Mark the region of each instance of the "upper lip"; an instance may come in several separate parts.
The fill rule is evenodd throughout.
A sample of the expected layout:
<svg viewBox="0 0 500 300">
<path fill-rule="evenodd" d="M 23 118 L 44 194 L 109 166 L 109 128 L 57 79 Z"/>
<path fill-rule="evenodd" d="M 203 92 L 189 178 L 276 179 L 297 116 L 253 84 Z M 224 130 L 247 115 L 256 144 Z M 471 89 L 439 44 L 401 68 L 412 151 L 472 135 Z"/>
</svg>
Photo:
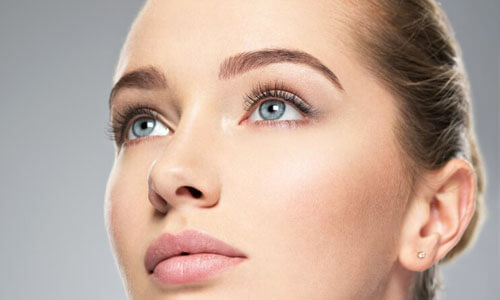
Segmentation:
<svg viewBox="0 0 500 300">
<path fill-rule="evenodd" d="M 190 254 L 197 253 L 213 253 L 233 257 L 247 257 L 244 253 L 220 240 L 200 231 L 191 229 L 189 230 L 185 230 L 177 234 L 165 233 L 161 234 L 158 238 L 151 243 L 146 252 L 145 259 L 145 267 L 149 273 L 153 272 L 154 268 L 162 261 L 170 257 L 178 255 L 185 251 Z"/>
</svg>

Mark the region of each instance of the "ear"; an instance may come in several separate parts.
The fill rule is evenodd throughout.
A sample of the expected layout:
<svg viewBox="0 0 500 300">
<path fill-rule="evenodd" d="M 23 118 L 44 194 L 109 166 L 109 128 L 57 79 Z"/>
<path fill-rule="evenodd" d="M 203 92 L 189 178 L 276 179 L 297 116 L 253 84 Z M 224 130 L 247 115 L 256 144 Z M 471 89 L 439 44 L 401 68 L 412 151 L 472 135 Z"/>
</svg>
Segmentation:
<svg viewBox="0 0 500 300">
<path fill-rule="evenodd" d="M 459 242 L 469 223 L 475 210 L 476 190 L 476 177 L 474 169 L 470 163 L 460 158 L 454 158 L 437 170 L 427 171 L 415 187 L 415 191 L 409 202 L 400 235 L 399 260 L 404 267 L 410 270 L 419 272 L 424 271 L 440 260 Z M 423 250 L 424 255 L 417 256 Z"/>
</svg>

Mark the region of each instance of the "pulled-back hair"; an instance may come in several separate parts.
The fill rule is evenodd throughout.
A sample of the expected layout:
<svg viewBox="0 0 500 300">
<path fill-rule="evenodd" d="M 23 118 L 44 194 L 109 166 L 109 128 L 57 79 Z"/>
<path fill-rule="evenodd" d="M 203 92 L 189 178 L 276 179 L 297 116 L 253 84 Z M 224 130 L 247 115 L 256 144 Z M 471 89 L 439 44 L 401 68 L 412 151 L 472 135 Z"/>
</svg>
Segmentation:
<svg viewBox="0 0 500 300">
<path fill-rule="evenodd" d="M 462 61 L 462 55 L 446 15 L 434 0 L 368 0 L 366 1 L 349 1 L 356 12 L 356 24 L 348 24 L 354 37 L 354 45 L 368 68 L 397 97 L 398 121 L 395 130 L 399 145 L 405 159 L 404 165 L 408 175 L 407 181 L 411 196 L 414 192 L 414 188 L 424 171 L 438 169 L 454 157 L 460 157 L 470 162 L 475 170 L 477 187 L 476 207 L 469 225 L 461 239 L 444 258 L 425 271 L 417 273 L 412 284 L 412 290 L 409 300 L 434 300 L 441 284 L 437 270 L 439 264 L 449 262 L 473 242 L 485 218 L 484 201 L 485 178 L 481 154 L 476 141 L 468 80 Z"/>
</svg>

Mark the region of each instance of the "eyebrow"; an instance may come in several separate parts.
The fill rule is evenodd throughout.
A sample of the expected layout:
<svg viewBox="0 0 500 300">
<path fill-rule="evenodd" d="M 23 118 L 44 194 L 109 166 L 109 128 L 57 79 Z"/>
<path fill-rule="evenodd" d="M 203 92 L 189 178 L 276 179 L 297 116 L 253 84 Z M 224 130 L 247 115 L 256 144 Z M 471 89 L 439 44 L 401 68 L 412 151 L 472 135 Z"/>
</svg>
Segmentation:
<svg viewBox="0 0 500 300">
<path fill-rule="evenodd" d="M 279 48 L 267 48 L 258 50 L 239 53 L 225 59 L 221 64 L 219 70 L 219 79 L 226 80 L 238 75 L 270 64 L 279 63 L 285 63 L 304 64 L 318 71 L 336 86 L 340 90 L 344 90 L 337 76 L 317 58 L 303 51 L 291 49 Z M 125 88 L 148 89 L 164 89 L 168 87 L 167 81 L 165 75 L 153 66 L 148 66 L 133 70 L 123 75 L 112 88 L 109 97 L 109 107 L 110 109 L 118 91 Z"/>
<path fill-rule="evenodd" d="M 111 90 L 109 98 L 109 108 L 111 108 L 112 104 L 117 93 L 121 90 L 125 88 L 148 89 L 163 89 L 167 88 L 167 82 L 164 74 L 157 69 L 153 66 L 147 66 L 128 72 L 120 78 Z"/>
</svg>

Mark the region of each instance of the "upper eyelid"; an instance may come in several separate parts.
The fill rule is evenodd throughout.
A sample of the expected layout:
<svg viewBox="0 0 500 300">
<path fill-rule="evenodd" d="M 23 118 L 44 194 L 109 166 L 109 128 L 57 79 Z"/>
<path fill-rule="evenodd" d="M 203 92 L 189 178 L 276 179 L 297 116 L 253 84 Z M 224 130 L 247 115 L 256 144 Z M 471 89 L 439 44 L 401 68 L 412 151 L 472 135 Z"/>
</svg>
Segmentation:
<svg viewBox="0 0 500 300">
<path fill-rule="evenodd" d="M 159 113 L 155 111 L 148 108 L 149 109 L 144 109 L 148 111 L 148 113 L 145 113 L 145 111 L 140 113 L 137 113 L 130 118 L 131 119 L 127 121 L 126 128 L 123 129 L 127 132 L 133 124 L 136 121 L 142 118 L 148 118 L 148 117 L 153 119 L 156 121 L 161 121 L 159 118 Z"/>
<path fill-rule="evenodd" d="M 156 110 L 149 107 L 138 106 L 136 107 L 129 107 L 124 113 L 117 112 L 118 116 L 112 120 L 112 125 L 113 129 L 118 136 L 117 139 L 122 143 L 126 141 L 127 139 L 128 132 L 131 128 L 134 122 L 141 118 L 148 117 L 160 122 L 170 129 L 172 128 L 167 124 L 161 120 L 161 113 L 157 112 Z M 128 117 L 128 120 L 124 119 Z"/>
<path fill-rule="evenodd" d="M 257 101 L 262 99 L 272 97 L 279 98 L 283 98 L 285 97 L 280 97 L 280 95 L 272 95 L 269 93 L 283 93 L 291 95 L 294 97 L 301 99 L 301 98 L 294 93 L 286 90 L 282 90 L 274 89 L 272 90 L 266 91 L 257 95 L 248 95 L 247 93 L 247 97 L 249 97 Z"/>
<path fill-rule="evenodd" d="M 304 99 L 303 95 L 291 85 L 287 84 L 282 80 L 276 80 L 272 81 L 263 82 L 259 81 L 251 90 L 251 95 L 256 96 L 262 94 L 271 93 L 275 91 L 278 92 L 284 92 L 292 94 L 301 99 Z M 310 104 L 303 100 L 305 102 L 310 106 Z"/>
<path fill-rule="evenodd" d="M 132 118 L 130 122 L 132 124 L 128 126 L 130 126 L 137 120 L 145 117 L 146 118 L 148 117 L 153 119 L 156 121 L 160 122 L 171 130 L 171 127 L 167 124 L 164 122 L 163 122 L 161 113 L 158 112 L 154 110 L 151 110 L 151 114 L 138 114 Z"/>
<path fill-rule="evenodd" d="M 312 113 L 316 113 L 314 107 L 305 100 L 302 99 L 297 93 L 284 89 L 274 89 L 270 90 L 266 90 L 258 95 L 253 96 L 247 94 L 246 99 L 244 103 L 244 107 L 245 111 L 249 111 L 252 107 L 257 105 L 268 98 L 272 99 L 273 98 L 280 99 L 284 102 L 296 107 L 299 112 L 305 117 Z M 289 95 L 286 98 L 285 95 Z"/>
</svg>

